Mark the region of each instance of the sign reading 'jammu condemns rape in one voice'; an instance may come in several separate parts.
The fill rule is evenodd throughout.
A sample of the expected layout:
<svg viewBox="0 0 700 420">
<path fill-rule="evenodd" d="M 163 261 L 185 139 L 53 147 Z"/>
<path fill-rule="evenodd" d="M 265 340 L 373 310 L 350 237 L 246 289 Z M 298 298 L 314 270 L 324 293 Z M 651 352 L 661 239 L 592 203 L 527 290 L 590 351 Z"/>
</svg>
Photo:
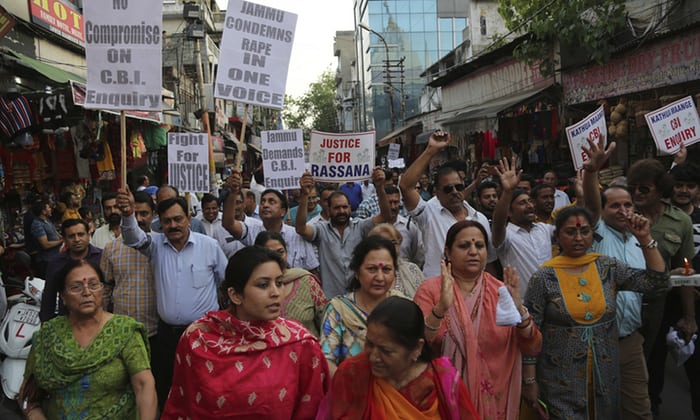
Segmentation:
<svg viewBox="0 0 700 420">
<path fill-rule="evenodd" d="M 182 192 L 196 193 L 200 192 L 204 193 L 209 192 L 210 188 L 209 177 L 209 170 L 208 147 L 207 140 L 209 136 L 205 133 L 168 133 L 168 183 L 172 185 Z"/>
<path fill-rule="evenodd" d="M 261 131 L 261 140 L 263 164 L 263 168 L 265 176 L 264 183 L 265 187 L 281 190 L 294 189 L 299 188 L 299 181 L 304 171 L 304 154 L 303 133 L 301 129 L 296 129 L 292 130 Z"/>
<path fill-rule="evenodd" d="M 582 146 L 589 147 L 588 139 L 597 144 L 600 135 L 604 136 L 604 145 L 607 145 L 607 127 L 605 117 L 604 107 L 600 106 L 598 109 L 579 122 L 566 128 L 566 133 L 575 169 L 578 170 L 582 169 L 585 162 L 588 158 L 587 154 L 582 150 Z"/>
<path fill-rule="evenodd" d="M 89 108 L 124 110 L 161 110 L 162 84 L 162 48 L 162 0 L 90 0 L 84 2 L 84 24 L 85 46 L 88 76 L 84 107 Z"/>
<path fill-rule="evenodd" d="M 297 18 L 296 14 L 241 0 L 229 0 L 220 50 L 220 59 L 216 79 L 214 97 L 275 109 L 282 109 L 283 105 L 288 70 Z"/>
<path fill-rule="evenodd" d="M 337 134 L 312 131 L 310 141 L 309 163 L 311 170 L 311 174 L 316 181 L 327 182 L 354 181 L 360 181 L 371 178 L 371 173 L 375 163 L 375 132 Z"/>
<path fill-rule="evenodd" d="M 660 155 L 665 155 L 674 154 L 678 152 L 682 143 L 687 146 L 700 141 L 700 120 L 694 103 L 692 97 L 688 96 L 649 113 L 644 115 L 658 149 Z"/>
</svg>

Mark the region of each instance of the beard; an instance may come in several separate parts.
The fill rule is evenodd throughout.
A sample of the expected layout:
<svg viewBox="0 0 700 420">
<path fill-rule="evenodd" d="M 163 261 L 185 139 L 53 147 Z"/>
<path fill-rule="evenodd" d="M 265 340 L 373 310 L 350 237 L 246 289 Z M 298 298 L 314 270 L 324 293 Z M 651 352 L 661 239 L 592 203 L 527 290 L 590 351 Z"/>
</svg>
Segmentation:
<svg viewBox="0 0 700 420">
<path fill-rule="evenodd" d="M 113 213 L 109 216 L 108 216 L 106 220 L 110 228 L 113 228 L 120 225 L 121 221 L 121 215 L 114 213 Z"/>
</svg>

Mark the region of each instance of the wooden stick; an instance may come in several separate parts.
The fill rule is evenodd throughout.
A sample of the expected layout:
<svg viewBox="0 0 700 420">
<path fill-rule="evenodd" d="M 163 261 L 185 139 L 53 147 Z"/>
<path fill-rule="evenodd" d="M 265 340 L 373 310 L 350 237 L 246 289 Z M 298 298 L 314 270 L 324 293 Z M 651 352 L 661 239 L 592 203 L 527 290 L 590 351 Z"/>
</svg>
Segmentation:
<svg viewBox="0 0 700 420">
<path fill-rule="evenodd" d="M 239 140 L 239 144 L 237 156 L 236 170 L 241 171 L 242 169 L 242 149 L 245 142 L 245 134 L 247 122 L 248 106 L 250 105 L 245 104 L 244 108 L 243 124 L 241 130 L 241 137 Z"/>
<path fill-rule="evenodd" d="M 127 184 L 127 158 L 126 154 L 127 148 L 126 144 L 127 140 L 126 135 L 126 120 L 125 111 L 121 109 L 120 116 L 120 132 L 121 154 L 121 187 L 126 190 Z"/>
</svg>

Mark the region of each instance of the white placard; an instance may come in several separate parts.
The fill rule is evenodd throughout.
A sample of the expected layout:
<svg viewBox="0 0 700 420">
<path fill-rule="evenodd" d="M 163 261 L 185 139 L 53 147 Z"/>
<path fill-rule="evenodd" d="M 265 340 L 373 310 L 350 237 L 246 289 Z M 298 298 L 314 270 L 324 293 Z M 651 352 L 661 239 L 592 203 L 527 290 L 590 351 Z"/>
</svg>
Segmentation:
<svg viewBox="0 0 700 420">
<path fill-rule="evenodd" d="M 584 162 L 589 158 L 582 149 L 583 145 L 587 148 L 590 146 L 588 142 L 589 139 L 597 143 L 600 136 L 604 135 L 604 146 L 607 145 L 607 138 L 608 136 L 604 110 L 602 105 L 598 109 L 579 122 L 566 128 L 566 133 L 575 170 L 582 170 Z"/>
<path fill-rule="evenodd" d="M 700 274 L 695 274 L 687 276 L 681 275 L 674 275 L 670 276 L 669 281 L 669 286 L 672 287 L 689 286 L 693 286 L 697 287 L 700 286 Z"/>
<path fill-rule="evenodd" d="M 395 160 L 389 159 L 388 162 L 388 167 L 391 168 L 397 168 L 401 169 L 405 167 L 405 163 L 403 158 L 393 159 Z"/>
<path fill-rule="evenodd" d="M 124 110 L 161 111 L 162 85 L 162 0 L 90 0 L 84 2 L 85 51 L 87 66 L 87 83 L 84 107 L 89 108 Z"/>
<path fill-rule="evenodd" d="M 242 0 L 229 0 L 220 50 L 219 64 L 216 79 L 214 95 L 219 98 L 270 108 L 279 109 L 283 108 L 286 82 L 297 18 L 296 14 Z"/>
<path fill-rule="evenodd" d="M 375 131 L 360 133 L 346 133 L 340 134 L 311 131 L 309 160 L 312 177 L 317 181 L 326 182 L 359 181 L 371 178 L 375 160 Z"/>
<path fill-rule="evenodd" d="M 205 133 L 168 133 L 168 183 L 174 186 L 181 192 L 200 193 L 210 192 L 208 148 L 208 135 Z"/>
<path fill-rule="evenodd" d="M 399 158 L 400 148 L 400 144 L 396 143 L 391 143 L 393 144 L 389 144 L 388 148 L 387 159 L 390 161 L 395 160 Z"/>
<path fill-rule="evenodd" d="M 261 139 L 263 166 L 265 176 L 264 183 L 265 187 L 281 190 L 295 189 L 299 189 L 299 181 L 304 171 L 304 155 L 303 132 L 300 128 L 292 130 L 261 131 Z"/>
<path fill-rule="evenodd" d="M 688 96 L 649 113 L 644 115 L 658 149 L 660 155 L 664 155 L 675 154 L 679 150 L 682 143 L 688 146 L 700 141 L 700 120 L 692 96 Z"/>
</svg>

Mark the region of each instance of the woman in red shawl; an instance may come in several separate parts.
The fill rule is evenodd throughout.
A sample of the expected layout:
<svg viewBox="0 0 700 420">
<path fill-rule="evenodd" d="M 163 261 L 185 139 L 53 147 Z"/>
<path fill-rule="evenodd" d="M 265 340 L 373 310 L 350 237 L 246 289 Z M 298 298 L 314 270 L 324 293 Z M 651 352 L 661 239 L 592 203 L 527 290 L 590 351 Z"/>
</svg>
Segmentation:
<svg viewBox="0 0 700 420">
<path fill-rule="evenodd" d="M 210 312 L 189 326 L 179 341 L 174 369 L 173 381 L 162 419 L 304 419 L 314 418 L 327 388 L 328 367 L 317 339 L 298 322 L 279 317 L 283 296 L 282 272 L 283 262 L 277 253 L 260 247 L 246 247 L 239 251 L 230 259 L 222 286 L 232 303 L 229 309 Z"/>
<path fill-rule="evenodd" d="M 466 420 L 479 418 L 460 375 L 446 358 L 433 359 L 431 350 L 424 339 L 424 319 L 419 306 L 407 299 L 395 296 L 387 298 L 377 305 L 367 319 L 366 341 L 364 351 L 358 355 L 347 359 L 340 365 L 333 378 L 332 389 L 319 412 L 318 419 L 370 419 L 374 420 L 395 419 L 429 419 Z"/>
<path fill-rule="evenodd" d="M 519 281 L 514 269 L 505 267 L 503 283 L 484 271 L 487 255 L 487 234 L 480 222 L 463 220 L 456 223 L 448 230 L 445 243 L 445 254 L 449 263 L 442 262 L 442 275 L 428 279 L 419 287 L 414 300 L 421 308 L 425 317 L 426 334 L 429 341 L 451 360 L 467 386 L 480 416 L 485 420 L 517 420 L 519 413 L 522 381 L 529 383 L 534 375 L 534 367 L 528 366 L 529 372 L 522 373 L 522 356 L 536 356 L 542 348 L 542 335 L 521 303 L 518 289 Z M 521 316 L 521 321 L 513 327 L 496 325 L 496 310 L 499 296 L 498 289 L 505 284 Z"/>
</svg>

